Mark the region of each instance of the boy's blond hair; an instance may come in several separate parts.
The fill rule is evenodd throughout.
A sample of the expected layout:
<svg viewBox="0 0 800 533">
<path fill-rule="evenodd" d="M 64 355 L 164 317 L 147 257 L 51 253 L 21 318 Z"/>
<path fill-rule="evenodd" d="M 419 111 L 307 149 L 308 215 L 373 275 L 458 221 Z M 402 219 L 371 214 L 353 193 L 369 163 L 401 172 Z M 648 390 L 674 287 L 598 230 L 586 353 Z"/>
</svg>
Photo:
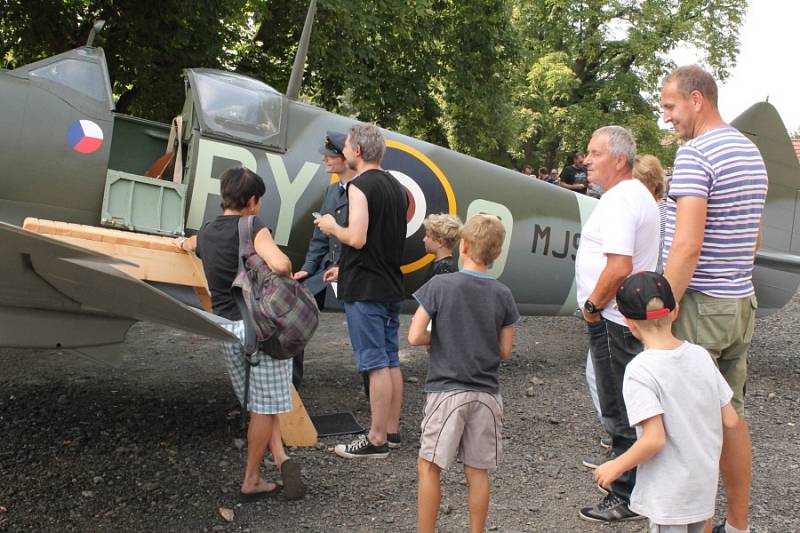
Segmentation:
<svg viewBox="0 0 800 533">
<path fill-rule="evenodd" d="M 500 255 L 505 236 L 505 229 L 498 217 L 493 215 L 477 214 L 468 219 L 461 231 L 461 238 L 471 246 L 467 255 L 474 261 L 484 265 L 489 265 Z"/>
<path fill-rule="evenodd" d="M 433 240 L 440 242 L 448 249 L 453 250 L 461 237 L 462 223 L 458 216 L 447 214 L 430 214 L 423 222 L 426 231 Z"/>
<path fill-rule="evenodd" d="M 647 332 L 656 332 L 664 330 L 671 330 L 672 324 L 674 320 L 674 315 L 671 313 L 668 315 L 647 320 L 636 320 L 628 319 L 635 323 L 640 330 Z M 664 309 L 666 304 L 658 297 L 654 297 L 648 302 L 646 310 L 649 312 Z"/>
</svg>

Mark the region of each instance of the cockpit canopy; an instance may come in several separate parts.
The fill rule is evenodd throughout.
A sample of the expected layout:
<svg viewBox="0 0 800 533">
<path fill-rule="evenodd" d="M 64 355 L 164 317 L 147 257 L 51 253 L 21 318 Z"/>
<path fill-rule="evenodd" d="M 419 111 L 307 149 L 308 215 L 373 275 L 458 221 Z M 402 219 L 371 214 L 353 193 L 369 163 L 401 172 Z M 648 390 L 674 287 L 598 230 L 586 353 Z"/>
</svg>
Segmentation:
<svg viewBox="0 0 800 533">
<path fill-rule="evenodd" d="M 114 108 L 104 54 L 102 49 L 98 48 L 82 47 L 15 69 L 12 73 L 17 76 L 26 77 L 52 88 L 65 88 L 89 97 L 108 106 L 108 110 Z"/>
<path fill-rule="evenodd" d="M 188 69 L 186 72 L 194 102 L 195 111 L 200 123 L 201 133 L 230 138 L 267 147 L 282 148 L 280 133 L 284 102 L 283 95 L 265 83 L 239 74 L 209 69 Z"/>
</svg>

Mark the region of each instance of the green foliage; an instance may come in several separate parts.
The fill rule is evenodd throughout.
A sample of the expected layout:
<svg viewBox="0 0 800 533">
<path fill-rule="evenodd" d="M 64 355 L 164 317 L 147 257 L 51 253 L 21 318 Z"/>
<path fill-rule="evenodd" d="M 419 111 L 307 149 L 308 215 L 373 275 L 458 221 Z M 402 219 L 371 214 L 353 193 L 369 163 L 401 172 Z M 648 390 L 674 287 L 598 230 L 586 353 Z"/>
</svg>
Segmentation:
<svg viewBox="0 0 800 533">
<path fill-rule="evenodd" d="M 193 66 L 218 67 L 225 63 L 234 64 L 229 59 L 245 24 L 246 0 L 198 0 L 191 2 L 172 0 L 145 2 L 129 0 L 0 0 L 0 56 L 5 58 L 5 67 L 12 68 L 84 45 L 95 19 L 106 19 L 106 26 L 94 43 L 105 50 L 113 91 L 118 98 L 117 111 L 167 122 L 180 111 L 183 99 L 182 69 Z"/>
<path fill-rule="evenodd" d="M 734 63 L 746 0 L 387 0 L 319 0 L 301 97 L 303 101 L 505 165 L 557 166 L 565 163 L 568 154 L 585 148 L 592 130 L 614 122 L 634 130 L 641 151 L 656 154 L 669 166 L 676 145 L 663 143 L 668 134 L 657 127 L 659 81 L 673 66 L 667 57 L 677 46 L 695 46 L 699 60 L 723 81 Z M 286 89 L 308 2 L 293 0 L 214 0 L 142 2 L 131 0 L 0 0 L 0 65 L 12 68 L 83 44 L 96 17 L 108 21 L 96 44 L 105 48 L 119 111 L 166 122 L 180 110 L 183 97 L 182 68 L 201 67 L 233 69 L 263 80 L 282 91 Z"/>
<path fill-rule="evenodd" d="M 657 124 L 657 102 L 660 79 L 676 66 L 667 59 L 670 51 L 683 44 L 693 45 L 703 57 L 699 58 L 721 80 L 725 79 L 738 51 L 738 32 L 746 5 L 746 0 L 587 0 L 580 2 L 564 0 L 542 0 L 535 2 L 519 0 L 515 10 L 515 20 L 520 32 L 520 43 L 524 53 L 523 65 L 526 76 L 518 80 L 519 88 L 515 91 L 517 112 L 523 119 L 512 149 L 516 155 L 536 164 L 566 163 L 567 154 L 584 149 L 593 130 L 603 125 L 616 124 L 630 128 L 636 134 L 639 152 L 657 154 L 668 166 L 674 156 L 675 144 L 664 144 L 667 133 L 659 130 Z"/>
</svg>

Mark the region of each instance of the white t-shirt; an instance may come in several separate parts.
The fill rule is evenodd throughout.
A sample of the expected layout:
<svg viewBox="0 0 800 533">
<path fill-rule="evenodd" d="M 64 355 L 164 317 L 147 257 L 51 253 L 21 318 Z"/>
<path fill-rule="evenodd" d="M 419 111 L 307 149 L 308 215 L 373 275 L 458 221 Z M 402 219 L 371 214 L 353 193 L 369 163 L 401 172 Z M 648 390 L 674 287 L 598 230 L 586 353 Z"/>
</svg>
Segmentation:
<svg viewBox="0 0 800 533">
<path fill-rule="evenodd" d="M 640 423 L 661 413 L 666 433 L 666 443 L 661 451 L 638 467 L 635 486 L 630 501 L 630 509 L 662 525 L 687 524 L 702 521 L 713 516 L 718 480 L 720 455 L 723 435 L 721 408 L 731 401 L 732 391 L 704 348 L 685 342 L 675 350 L 644 350 L 627 365 L 623 383 L 623 393 L 630 425 L 636 427 L 637 437 L 641 437 Z"/>
<path fill-rule="evenodd" d="M 588 220 L 582 229 L 579 248 L 576 257 L 576 277 L 578 306 L 582 308 L 585 302 L 591 294 L 607 262 L 606 253 L 632 256 L 633 273 L 645 270 L 654 272 L 659 254 L 659 214 L 657 205 L 652 195 L 642 183 L 635 179 L 628 179 L 619 183 L 604 194 Z M 613 298 L 601 312 L 603 317 L 624 326 L 622 315 L 615 308 L 616 302 Z"/>
</svg>

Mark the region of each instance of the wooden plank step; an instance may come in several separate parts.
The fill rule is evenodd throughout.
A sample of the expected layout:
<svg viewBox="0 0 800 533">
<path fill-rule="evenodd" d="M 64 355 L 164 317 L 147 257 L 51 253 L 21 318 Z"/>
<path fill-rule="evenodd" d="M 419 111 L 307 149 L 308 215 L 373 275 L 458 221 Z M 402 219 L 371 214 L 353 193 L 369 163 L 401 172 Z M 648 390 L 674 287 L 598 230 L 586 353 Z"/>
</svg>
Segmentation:
<svg viewBox="0 0 800 533">
<path fill-rule="evenodd" d="M 183 251 L 173 246 L 171 237 L 157 236 L 112 229 L 32 218 L 26 218 L 23 224 L 24 229 L 49 236 L 67 243 L 131 262 L 137 266 L 113 265 L 117 269 L 138 279 L 183 285 L 193 287 L 201 303 L 208 312 L 212 312 L 210 296 L 201 261 L 195 254 Z M 283 440 L 287 446 L 314 447 L 317 443 L 317 433 L 298 393 L 292 385 L 292 395 L 293 411 L 279 415 Z"/>
</svg>

